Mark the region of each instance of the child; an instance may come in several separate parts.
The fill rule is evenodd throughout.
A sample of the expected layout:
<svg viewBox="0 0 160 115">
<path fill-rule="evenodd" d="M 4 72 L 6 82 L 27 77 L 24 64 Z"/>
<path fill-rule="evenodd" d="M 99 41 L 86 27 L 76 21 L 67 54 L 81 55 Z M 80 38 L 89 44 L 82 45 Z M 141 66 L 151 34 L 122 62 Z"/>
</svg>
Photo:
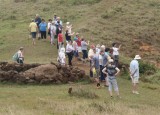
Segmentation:
<svg viewBox="0 0 160 115">
<path fill-rule="evenodd" d="M 59 58 L 58 60 L 61 65 L 65 65 L 66 61 L 65 52 L 65 48 L 63 46 L 60 50 L 59 55 L 58 59 Z"/>
</svg>

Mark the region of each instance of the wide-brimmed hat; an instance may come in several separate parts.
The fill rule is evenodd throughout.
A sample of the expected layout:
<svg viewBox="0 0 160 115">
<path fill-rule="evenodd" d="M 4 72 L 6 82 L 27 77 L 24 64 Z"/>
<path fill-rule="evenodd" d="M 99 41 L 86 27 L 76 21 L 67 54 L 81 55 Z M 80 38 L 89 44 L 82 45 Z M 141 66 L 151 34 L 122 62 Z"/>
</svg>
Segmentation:
<svg viewBox="0 0 160 115">
<path fill-rule="evenodd" d="M 100 48 L 100 44 L 97 44 L 96 47 L 99 48 Z"/>
<path fill-rule="evenodd" d="M 70 23 L 71 22 L 66 22 L 66 25 L 69 25 Z"/>
<path fill-rule="evenodd" d="M 113 60 L 113 59 L 109 59 L 109 63 L 115 62 Z"/>
<path fill-rule="evenodd" d="M 61 48 L 60 51 L 61 52 L 65 53 L 63 52 L 65 52 L 65 48 Z"/>
<path fill-rule="evenodd" d="M 135 55 L 135 58 L 133 59 L 137 59 L 137 60 L 142 58 L 138 55 Z"/>
</svg>

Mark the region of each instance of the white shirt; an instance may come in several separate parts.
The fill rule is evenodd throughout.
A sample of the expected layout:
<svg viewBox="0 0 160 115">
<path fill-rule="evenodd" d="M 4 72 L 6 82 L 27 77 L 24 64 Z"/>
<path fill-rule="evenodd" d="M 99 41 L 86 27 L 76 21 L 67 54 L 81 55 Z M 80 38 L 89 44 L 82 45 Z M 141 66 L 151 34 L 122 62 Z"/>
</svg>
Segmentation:
<svg viewBox="0 0 160 115">
<path fill-rule="evenodd" d="M 59 59 L 61 64 L 65 64 L 65 60 L 66 56 L 65 58 L 65 53 L 63 52 L 59 52 Z"/>
<path fill-rule="evenodd" d="M 96 54 L 99 54 L 100 52 L 100 48 L 96 48 Z"/>
<path fill-rule="evenodd" d="M 113 55 L 119 55 L 119 51 L 118 53 L 119 48 L 113 47 L 112 46 L 113 51 Z"/>
<path fill-rule="evenodd" d="M 52 22 L 48 22 L 48 24 L 47 28 L 50 29 L 51 23 Z"/>
<path fill-rule="evenodd" d="M 72 27 L 69 25 L 67 26 L 66 27 L 66 31 L 67 29 L 69 34 L 70 33 L 71 34 L 72 29 L 71 31 Z"/>
<path fill-rule="evenodd" d="M 94 53 L 93 49 L 89 49 L 88 53 L 88 57 L 93 56 L 94 56 L 95 53 Z"/>
<path fill-rule="evenodd" d="M 73 51 L 74 50 L 73 46 L 68 43 L 66 47 L 66 53 L 69 53 Z"/>
<path fill-rule="evenodd" d="M 136 73 L 133 75 L 133 77 L 138 77 L 139 78 L 139 64 L 137 60 L 134 59 L 134 60 L 131 61 L 131 63 L 130 63 L 130 71 L 132 75 L 134 72 Z M 136 72 L 135 72 L 136 71 Z"/>
<path fill-rule="evenodd" d="M 22 51 L 20 50 L 16 53 L 18 53 L 18 58 L 22 60 L 24 56 L 23 55 Z"/>
<path fill-rule="evenodd" d="M 50 31 L 52 35 L 54 33 L 55 35 L 56 31 L 56 26 L 54 25 L 50 25 Z"/>
<path fill-rule="evenodd" d="M 99 54 L 99 65 L 103 65 L 103 60 L 102 55 Z"/>
</svg>

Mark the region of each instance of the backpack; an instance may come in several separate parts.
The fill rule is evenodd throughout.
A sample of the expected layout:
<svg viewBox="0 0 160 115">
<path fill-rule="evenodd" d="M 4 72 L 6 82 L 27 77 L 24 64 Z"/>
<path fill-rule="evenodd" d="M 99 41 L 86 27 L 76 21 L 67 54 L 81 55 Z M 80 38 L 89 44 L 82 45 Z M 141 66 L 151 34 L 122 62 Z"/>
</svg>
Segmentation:
<svg viewBox="0 0 160 115">
<path fill-rule="evenodd" d="M 107 72 L 109 76 L 114 76 L 116 73 L 117 72 L 115 68 L 117 67 L 114 65 L 112 65 L 110 66 L 105 67 L 107 68 Z"/>
<path fill-rule="evenodd" d="M 13 58 L 12 56 L 13 61 L 17 61 L 18 59 L 18 52 L 16 52 L 13 56 Z"/>
</svg>

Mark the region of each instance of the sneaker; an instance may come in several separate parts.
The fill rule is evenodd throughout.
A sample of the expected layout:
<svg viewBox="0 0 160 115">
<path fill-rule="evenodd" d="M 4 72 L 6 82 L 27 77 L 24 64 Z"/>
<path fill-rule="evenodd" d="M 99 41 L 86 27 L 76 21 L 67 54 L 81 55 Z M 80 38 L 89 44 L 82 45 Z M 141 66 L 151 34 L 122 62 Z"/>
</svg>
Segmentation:
<svg viewBox="0 0 160 115">
<path fill-rule="evenodd" d="M 111 97 L 112 100 L 113 98 L 113 96 L 109 96 Z"/>
<path fill-rule="evenodd" d="M 135 94 L 135 91 L 132 91 L 133 94 Z"/>
</svg>

